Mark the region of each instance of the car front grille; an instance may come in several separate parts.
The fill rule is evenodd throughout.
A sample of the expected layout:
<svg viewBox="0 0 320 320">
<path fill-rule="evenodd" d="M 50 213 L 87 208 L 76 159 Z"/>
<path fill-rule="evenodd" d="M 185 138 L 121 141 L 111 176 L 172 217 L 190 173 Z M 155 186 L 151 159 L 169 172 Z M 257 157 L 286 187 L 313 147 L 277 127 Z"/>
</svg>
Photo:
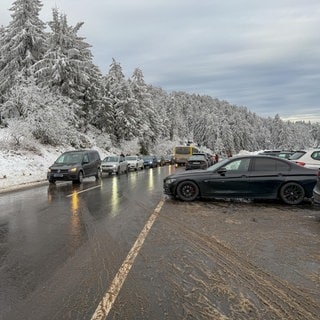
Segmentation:
<svg viewBox="0 0 320 320">
<path fill-rule="evenodd" d="M 60 173 L 64 174 L 68 173 L 68 169 L 51 169 L 51 172 L 54 173 Z"/>
</svg>

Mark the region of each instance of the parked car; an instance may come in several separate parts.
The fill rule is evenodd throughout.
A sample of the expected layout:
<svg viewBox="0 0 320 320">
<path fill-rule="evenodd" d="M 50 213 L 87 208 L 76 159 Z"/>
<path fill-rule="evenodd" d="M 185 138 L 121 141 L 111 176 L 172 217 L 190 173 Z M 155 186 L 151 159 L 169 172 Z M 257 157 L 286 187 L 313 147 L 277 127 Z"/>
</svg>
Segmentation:
<svg viewBox="0 0 320 320">
<path fill-rule="evenodd" d="M 64 181 L 71 181 L 74 183 L 82 183 L 83 179 L 87 177 L 94 176 L 98 179 L 101 177 L 101 161 L 100 156 L 98 152 L 94 150 L 75 150 L 65 152 L 59 156 L 55 162 L 48 168 L 47 178 L 50 183 L 54 183 L 59 180 Z"/>
<path fill-rule="evenodd" d="M 158 162 L 157 157 L 150 155 L 145 155 L 147 156 L 143 156 L 144 166 L 144 168 L 156 168 L 158 166 Z"/>
<path fill-rule="evenodd" d="M 142 170 L 144 169 L 144 163 L 143 159 L 139 156 L 133 155 L 129 156 L 126 156 L 125 159 L 127 161 L 128 165 L 128 170 L 133 170 L 138 171 L 139 169 Z"/>
<path fill-rule="evenodd" d="M 260 152 L 259 155 L 263 155 L 274 156 L 278 156 L 281 151 L 282 150 L 267 150 Z"/>
<path fill-rule="evenodd" d="M 289 159 L 291 155 L 292 155 L 296 152 L 295 151 L 277 150 L 267 150 L 260 153 L 259 154 L 263 155 L 274 156 L 285 159 Z"/>
<path fill-rule="evenodd" d="M 290 156 L 289 160 L 290 160 L 302 166 L 309 168 L 314 168 L 319 169 L 320 167 L 320 149 L 308 149 L 310 150 L 305 150 L 297 151 L 293 154 Z"/>
<path fill-rule="evenodd" d="M 204 155 L 198 154 L 200 155 L 194 155 L 190 156 L 186 164 L 185 170 L 203 169 L 207 169 L 208 168 L 208 164 L 207 159 Z"/>
<path fill-rule="evenodd" d="M 317 182 L 313 190 L 313 199 L 314 203 L 319 204 L 320 206 L 320 169 L 319 169 Z"/>
<path fill-rule="evenodd" d="M 165 166 L 166 164 L 166 162 L 164 156 L 157 156 L 157 160 L 158 166 Z"/>
<path fill-rule="evenodd" d="M 208 167 L 212 165 L 214 163 L 211 163 L 210 155 L 207 153 L 203 152 L 199 152 L 197 153 L 193 153 L 193 156 L 198 155 L 203 155 L 205 158 L 207 162 L 208 166 Z"/>
<path fill-rule="evenodd" d="M 166 155 L 165 158 L 165 163 L 171 165 L 173 165 L 175 163 L 174 160 L 174 156 L 172 155 Z"/>
<path fill-rule="evenodd" d="M 102 172 L 105 173 L 111 174 L 114 173 L 116 174 L 127 173 L 128 169 L 128 163 L 125 158 L 124 156 L 120 156 L 114 155 L 112 156 L 108 156 L 103 159 L 101 165 Z"/>
<path fill-rule="evenodd" d="M 237 198 L 260 199 L 279 199 L 288 204 L 300 204 L 306 198 L 311 198 L 313 189 L 317 181 L 317 171 L 312 169 L 305 168 L 287 160 L 274 157 L 257 155 L 244 155 L 225 159 L 217 163 L 205 170 L 197 170 L 169 175 L 163 180 L 164 193 L 170 196 L 186 201 L 190 201 L 200 198 Z"/>
</svg>

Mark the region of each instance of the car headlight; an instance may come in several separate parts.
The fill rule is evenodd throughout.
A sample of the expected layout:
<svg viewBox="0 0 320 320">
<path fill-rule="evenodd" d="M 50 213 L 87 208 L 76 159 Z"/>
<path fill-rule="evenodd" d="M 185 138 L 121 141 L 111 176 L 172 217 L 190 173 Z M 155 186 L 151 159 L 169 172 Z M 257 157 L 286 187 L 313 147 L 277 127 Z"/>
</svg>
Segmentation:
<svg viewBox="0 0 320 320">
<path fill-rule="evenodd" d="M 77 170 L 77 168 L 75 167 L 71 168 L 68 170 L 72 173 L 75 173 Z"/>
<path fill-rule="evenodd" d="M 173 178 L 168 178 L 170 179 L 165 180 L 165 184 L 171 184 L 177 180 Z"/>
<path fill-rule="evenodd" d="M 48 168 L 47 172 L 50 173 L 51 173 L 51 168 Z"/>
</svg>

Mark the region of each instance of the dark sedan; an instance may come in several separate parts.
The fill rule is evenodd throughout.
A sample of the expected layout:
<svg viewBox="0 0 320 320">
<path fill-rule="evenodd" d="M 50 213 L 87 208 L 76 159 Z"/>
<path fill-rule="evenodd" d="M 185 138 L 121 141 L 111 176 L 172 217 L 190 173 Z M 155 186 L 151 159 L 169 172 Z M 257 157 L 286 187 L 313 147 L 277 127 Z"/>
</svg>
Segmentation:
<svg viewBox="0 0 320 320">
<path fill-rule="evenodd" d="M 203 169 L 207 169 L 208 167 L 208 163 L 205 155 L 198 154 L 200 155 L 194 155 L 190 156 L 186 164 L 186 170 Z"/>
<path fill-rule="evenodd" d="M 197 170 L 169 175 L 164 180 L 164 193 L 166 194 L 185 201 L 192 201 L 198 198 L 235 198 L 258 199 L 279 199 L 288 204 L 299 204 L 306 198 L 311 198 L 313 194 L 313 189 L 317 181 L 317 171 L 299 166 L 287 160 L 269 156 L 250 155 L 229 158 L 217 163 L 205 170 Z"/>
</svg>

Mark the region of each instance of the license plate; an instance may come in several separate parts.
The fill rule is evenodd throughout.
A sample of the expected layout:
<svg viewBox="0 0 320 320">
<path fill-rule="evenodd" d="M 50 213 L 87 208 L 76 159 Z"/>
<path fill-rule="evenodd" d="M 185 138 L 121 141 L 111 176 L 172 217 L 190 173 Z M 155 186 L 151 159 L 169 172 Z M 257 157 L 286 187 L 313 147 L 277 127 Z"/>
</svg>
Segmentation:
<svg viewBox="0 0 320 320">
<path fill-rule="evenodd" d="M 62 178 L 63 176 L 64 175 L 60 173 L 56 173 L 55 175 L 54 173 L 54 177 L 58 178 Z"/>
<path fill-rule="evenodd" d="M 191 164 L 199 165 L 201 163 L 199 162 L 194 162 Z"/>
</svg>

